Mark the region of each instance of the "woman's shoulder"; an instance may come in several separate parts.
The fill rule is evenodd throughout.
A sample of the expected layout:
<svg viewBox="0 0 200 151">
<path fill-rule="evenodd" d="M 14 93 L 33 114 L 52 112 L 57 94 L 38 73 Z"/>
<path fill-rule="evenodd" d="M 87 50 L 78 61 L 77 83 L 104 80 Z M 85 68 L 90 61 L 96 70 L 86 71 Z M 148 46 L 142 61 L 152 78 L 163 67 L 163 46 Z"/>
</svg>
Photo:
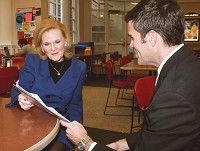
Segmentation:
<svg viewBox="0 0 200 151">
<path fill-rule="evenodd" d="M 40 59 L 40 58 L 38 54 L 31 54 L 26 57 L 27 60 L 34 59 Z"/>
<path fill-rule="evenodd" d="M 39 62 L 43 60 L 39 57 L 39 55 L 38 54 L 31 54 L 26 57 L 26 62 Z"/>
</svg>

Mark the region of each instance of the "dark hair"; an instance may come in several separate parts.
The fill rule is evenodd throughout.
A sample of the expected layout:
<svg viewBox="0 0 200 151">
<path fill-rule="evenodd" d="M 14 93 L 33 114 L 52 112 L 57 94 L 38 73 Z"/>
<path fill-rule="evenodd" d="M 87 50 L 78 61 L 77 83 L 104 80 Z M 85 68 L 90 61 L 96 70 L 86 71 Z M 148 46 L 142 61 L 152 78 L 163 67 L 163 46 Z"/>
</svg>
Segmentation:
<svg viewBox="0 0 200 151">
<path fill-rule="evenodd" d="M 25 38 L 21 38 L 23 39 L 19 39 L 18 44 L 19 45 L 27 45 L 28 43 L 27 39 Z"/>
<path fill-rule="evenodd" d="M 141 34 L 141 39 L 142 37 L 143 41 L 147 33 L 151 30 L 153 30 L 157 32 L 162 37 L 164 41 L 168 46 L 172 46 L 180 44 L 183 42 L 184 32 L 184 22 L 185 22 L 184 18 L 184 14 L 180 7 L 176 1 L 177 0 L 141 0 L 135 7 L 126 14 L 125 19 L 126 22 L 132 21 L 134 23 L 133 26 L 135 30 Z"/>
<path fill-rule="evenodd" d="M 198 26 L 198 25 L 197 21 L 193 21 L 192 23 L 191 21 L 191 26 L 195 25 Z"/>
</svg>

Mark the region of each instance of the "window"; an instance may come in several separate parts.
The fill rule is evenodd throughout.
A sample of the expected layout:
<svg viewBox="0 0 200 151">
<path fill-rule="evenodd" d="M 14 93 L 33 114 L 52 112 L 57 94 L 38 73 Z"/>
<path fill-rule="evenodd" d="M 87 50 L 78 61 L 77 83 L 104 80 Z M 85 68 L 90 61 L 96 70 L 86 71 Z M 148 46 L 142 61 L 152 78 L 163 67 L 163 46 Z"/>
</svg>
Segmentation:
<svg viewBox="0 0 200 151">
<path fill-rule="evenodd" d="M 71 13 L 70 20 L 70 27 L 72 38 L 72 43 L 77 43 L 78 41 L 79 36 L 78 35 L 78 22 L 77 24 L 78 20 L 78 14 L 77 16 L 78 12 L 77 14 L 78 8 L 77 10 L 78 6 L 77 8 L 78 4 L 78 0 L 71 0 L 70 9 L 71 7 L 71 11 L 70 15 Z"/>
<path fill-rule="evenodd" d="M 78 8 L 78 4 L 79 0 L 48 0 L 48 17 L 50 18 L 54 18 L 62 22 L 67 28 L 71 28 L 68 30 L 70 30 L 72 38 L 72 43 L 77 43 L 77 42 L 79 38 L 78 33 L 79 35 L 78 28 L 78 14 L 77 16 Z M 70 17 L 66 17 L 66 14 L 70 15 L 68 16 Z M 70 7 L 67 7 L 68 6 Z"/>
<path fill-rule="evenodd" d="M 61 11 L 62 13 L 61 6 L 62 0 L 48 0 L 48 17 L 50 18 L 54 18 L 60 21 L 61 21 Z"/>
</svg>

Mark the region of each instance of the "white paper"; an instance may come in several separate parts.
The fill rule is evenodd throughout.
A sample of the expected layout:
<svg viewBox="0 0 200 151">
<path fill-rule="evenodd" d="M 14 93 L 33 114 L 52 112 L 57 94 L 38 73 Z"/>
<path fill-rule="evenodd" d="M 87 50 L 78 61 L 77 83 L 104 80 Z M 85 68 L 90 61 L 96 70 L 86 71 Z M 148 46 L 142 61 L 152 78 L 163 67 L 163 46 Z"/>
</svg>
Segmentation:
<svg viewBox="0 0 200 151">
<path fill-rule="evenodd" d="M 14 85 L 18 90 L 21 93 L 26 97 L 28 98 L 28 100 L 32 102 L 32 103 L 40 108 L 45 111 L 60 119 L 61 119 L 67 122 L 71 122 L 69 120 L 64 117 L 64 116 L 57 112 L 54 108 L 46 106 L 39 96 L 37 94 L 31 93 L 27 91 L 18 85 L 18 83 L 17 81 L 15 85 Z"/>
</svg>

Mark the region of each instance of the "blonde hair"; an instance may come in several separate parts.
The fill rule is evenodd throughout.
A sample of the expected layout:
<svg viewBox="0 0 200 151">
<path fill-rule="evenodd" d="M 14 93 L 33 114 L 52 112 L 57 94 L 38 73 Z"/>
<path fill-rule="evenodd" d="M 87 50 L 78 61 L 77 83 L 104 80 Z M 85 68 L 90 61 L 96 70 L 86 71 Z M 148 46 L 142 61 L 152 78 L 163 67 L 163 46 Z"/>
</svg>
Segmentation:
<svg viewBox="0 0 200 151">
<path fill-rule="evenodd" d="M 70 52 L 71 44 L 71 36 L 69 32 L 63 24 L 59 21 L 55 19 L 46 19 L 42 21 L 40 25 L 39 24 L 33 34 L 33 39 L 36 50 L 39 55 L 41 59 L 45 60 L 47 57 L 47 56 L 43 51 L 41 47 L 42 35 L 45 34 L 43 33 L 52 29 L 57 29 L 61 30 L 63 37 L 67 40 L 66 43 L 67 43 L 66 48 L 64 55 L 66 59 L 68 59 L 72 58 L 73 55 L 71 51 Z"/>
</svg>

